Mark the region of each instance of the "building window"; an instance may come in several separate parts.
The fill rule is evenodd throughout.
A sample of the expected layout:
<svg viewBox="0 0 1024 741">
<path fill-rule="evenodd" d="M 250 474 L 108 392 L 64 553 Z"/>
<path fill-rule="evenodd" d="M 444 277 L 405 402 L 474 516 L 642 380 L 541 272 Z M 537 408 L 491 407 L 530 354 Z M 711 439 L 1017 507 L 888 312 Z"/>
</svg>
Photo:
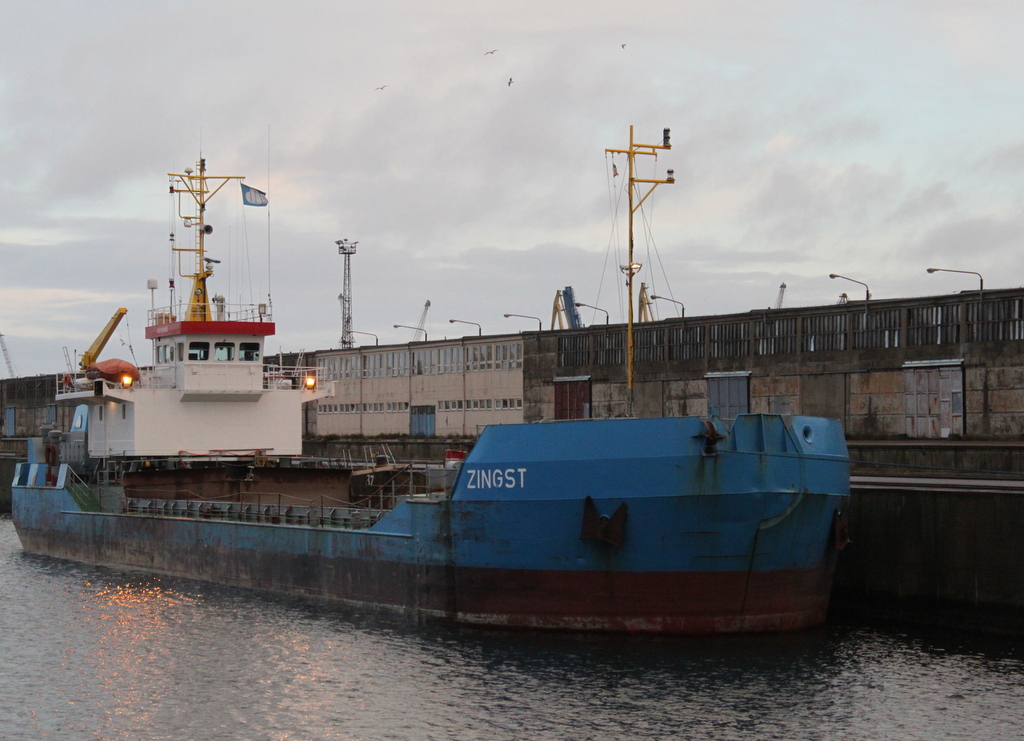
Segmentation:
<svg viewBox="0 0 1024 741">
<path fill-rule="evenodd" d="M 563 367 L 585 366 L 590 364 L 590 334 L 582 334 L 578 335 L 558 336 L 558 366 Z"/>
<path fill-rule="evenodd" d="M 644 328 L 642 329 L 634 329 L 635 349 L 635 361 L 642 362 L 661 361 L 665 360 L 665 328 Z"/>
</svg>

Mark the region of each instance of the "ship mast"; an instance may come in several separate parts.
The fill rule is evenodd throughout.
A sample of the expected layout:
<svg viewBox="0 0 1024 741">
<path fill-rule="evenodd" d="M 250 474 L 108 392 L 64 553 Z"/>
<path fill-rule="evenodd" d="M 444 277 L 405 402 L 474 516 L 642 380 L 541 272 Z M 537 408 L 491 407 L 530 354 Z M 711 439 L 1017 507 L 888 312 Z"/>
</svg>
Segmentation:
<svg viewBox="0 0 1024 741">
<path fill-rule="evenodd" d="M 628 302 L 627 343 L 627 401 L 628 415 L 632 417 L 634 394 L 634 349 L 633 326 L 634 319 L 633 302 L 633 277 L 643 266 L 634 261 L 634 239 L 633 232 L 634 214 L 659 184 L 675 182 L 673 169 L 667 170 L 666 179 L 646 179 L 636 177 L 634 158 L 638 155 L 647 155 L 657 157 L 658 150 L 671 149 L 669 128 L 663 129 L 663 140 L 661 144 L 642 144 L 634 142 L 634 127 L 630 124 L 630 141 L 628 150 L 614 149 L 605 149 L 607 153 L 626 155 L 628 160 L 628 202 L 629 206 L 628 229 L 629 236 L 628 247 L 628 263 L 619 267 L 627 277 Z M 647 191 L 641 195 L 636 186 L 641 183 L 649 184 Z"/>
<path fill-rule="evenodd" d="M 222 187 L 232 180 L 243 180 L 245 176 L 210 176 L 206 174 L 205 158 L 200 157 L 196 171 L 187 167 L 183 174 L 169 173 L 171 194 L 178 193 L 178 214 L 187 227 L 196 227 L 194 246 L 188 247 L 172 246 L 172 251 L 178 253 L 178 271 L 180 276 L 193 280 L 185 321 L 208 321 L 212 319 L 206 283 L 207 278 L 213 275 L 212 264 L 220 261 L 205 257 L 204 239 L 213 232 L 213 227 L 205 223 L 206 204 Z M 182 199 L 181 193 L 187 193 L 192 196 L 196 206 L 196 214 L 183 213 L 184 202 L 188 199 Z M 183 268 L 181 253 L 194 253 L 195 257 L 193 272 L 185 272 L 188 268 Z"/>
</svg>

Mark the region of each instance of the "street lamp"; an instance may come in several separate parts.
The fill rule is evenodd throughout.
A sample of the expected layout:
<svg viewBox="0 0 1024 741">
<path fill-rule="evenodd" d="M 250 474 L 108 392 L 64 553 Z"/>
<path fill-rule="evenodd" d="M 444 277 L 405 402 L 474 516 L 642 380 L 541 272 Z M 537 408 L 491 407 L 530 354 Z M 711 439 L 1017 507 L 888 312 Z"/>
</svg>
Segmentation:
<svg viewBox="0 0 1024 741">
<path fill-rule="evenodd" d="M 506 318 L 512 317 L 516 317 L 533 319 L 538 321 L 538 331 L 542 331 L 542 321 L 540 318 L 532 316 L 510 313 L 505 313 L 503 316 Z"/>
<path fill-rule="evenodd" d="M 478 327 L 478 336 L 482 336 L 482 329 L 481 325 L 475 322 L 455 319 L 449 319 L 449 323 L 462 323 L 474 325 Z"/>
<path fill-rule="evenodd" d="M 375 339 L 375 345 L 379 345 L 379 340 L 377 335 L 373 333 L 358 331 L 352 330 L 348 330 L 353 334 L 357 334 L 373 336 Z"/>
<path fill-rule="evenodd" d="M 408 325 L 394 324 L 393 327 L 396 328 L 406 328 L 411 329 L 418 332 L 423 332 L 424 336 L 424 342 L 428 341 L 427 334 L 426 330 L 421 327 L 415 327 Z"/>
<path fill-rule="evenodd" d="M 973 271 L 937 268 L 932 267 L 925 269 L 927 273 L 932 274 L 936 272 L 946 272 L 966 274 L 971 274 L 977 276 L 979 279 L 979 291 L 981 296 L 984 289 L 984 284 L 982 275 L 980 273 Z"/>
<path fill-rule="evenodd" d="M 830 274 L 829 277 L 831 279 L 841 279 L 856 283 L 865 287 L 865 300 L 868 301 L 870 300 L 871 296 L 870 292 L 866 283 L 844 276 L 836 274 Z"/>
<path fill-rule="evenodd" d="M 604 312 L 606 316 L 606 325 L 609 324 L 609 313 L 605 310 L 599 307 L 594 306 L 590 305 L 580 302 L 575 302 L 575 307 L 584 307 L 593 309 Z"/>
<path fill-rule="evenodd" d="M 679 305 L 680 307 L 681 317 L 685 316 L 685 307 L 683 303 L 674 299 L 666 297 L 655 295 L 651 295 L 651 300 L 663 300 L 671 302 Z"/>
</svg>

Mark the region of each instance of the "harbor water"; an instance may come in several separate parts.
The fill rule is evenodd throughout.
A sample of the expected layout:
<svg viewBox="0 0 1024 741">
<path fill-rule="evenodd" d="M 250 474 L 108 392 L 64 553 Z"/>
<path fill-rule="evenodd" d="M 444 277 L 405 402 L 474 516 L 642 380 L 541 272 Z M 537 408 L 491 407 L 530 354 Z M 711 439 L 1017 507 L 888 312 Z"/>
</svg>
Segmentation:
<svg viewBox="0 0 1024 741">
<path fill-rule="evenodd" d="M 248 739 L 269 741 L 419 739 L 1024 739 L 1024 640 L 883 626 L 835 625 L 797 634 L 679 639 L 479 630 L 304 599 L 265 594 L 138 572 L 84 565 L 23 553 L 10 520 L 0 521 L 0 737 L 7 740 L 68 739 Z"/>
</svg>

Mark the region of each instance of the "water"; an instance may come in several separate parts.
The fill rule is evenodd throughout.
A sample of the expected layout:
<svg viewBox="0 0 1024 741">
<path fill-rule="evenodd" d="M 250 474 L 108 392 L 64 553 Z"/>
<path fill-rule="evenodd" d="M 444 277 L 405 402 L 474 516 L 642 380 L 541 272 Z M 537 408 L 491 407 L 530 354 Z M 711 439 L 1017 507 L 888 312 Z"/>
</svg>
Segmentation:
<svg viewBox="0 0 1024 741">
<path fill-rule="evenodd" d="M 863 626 L 834 626 L 795 635 L 675 639 L 485 631 L 264 594 L 145 574 L 76 564 L 22 553 L 10 520 L 0 521 L 0 739 L 244 739 L 275 741 L 322 739 L 925 739 L 1024 739 L 1024 641 Z"/>
</svg>

